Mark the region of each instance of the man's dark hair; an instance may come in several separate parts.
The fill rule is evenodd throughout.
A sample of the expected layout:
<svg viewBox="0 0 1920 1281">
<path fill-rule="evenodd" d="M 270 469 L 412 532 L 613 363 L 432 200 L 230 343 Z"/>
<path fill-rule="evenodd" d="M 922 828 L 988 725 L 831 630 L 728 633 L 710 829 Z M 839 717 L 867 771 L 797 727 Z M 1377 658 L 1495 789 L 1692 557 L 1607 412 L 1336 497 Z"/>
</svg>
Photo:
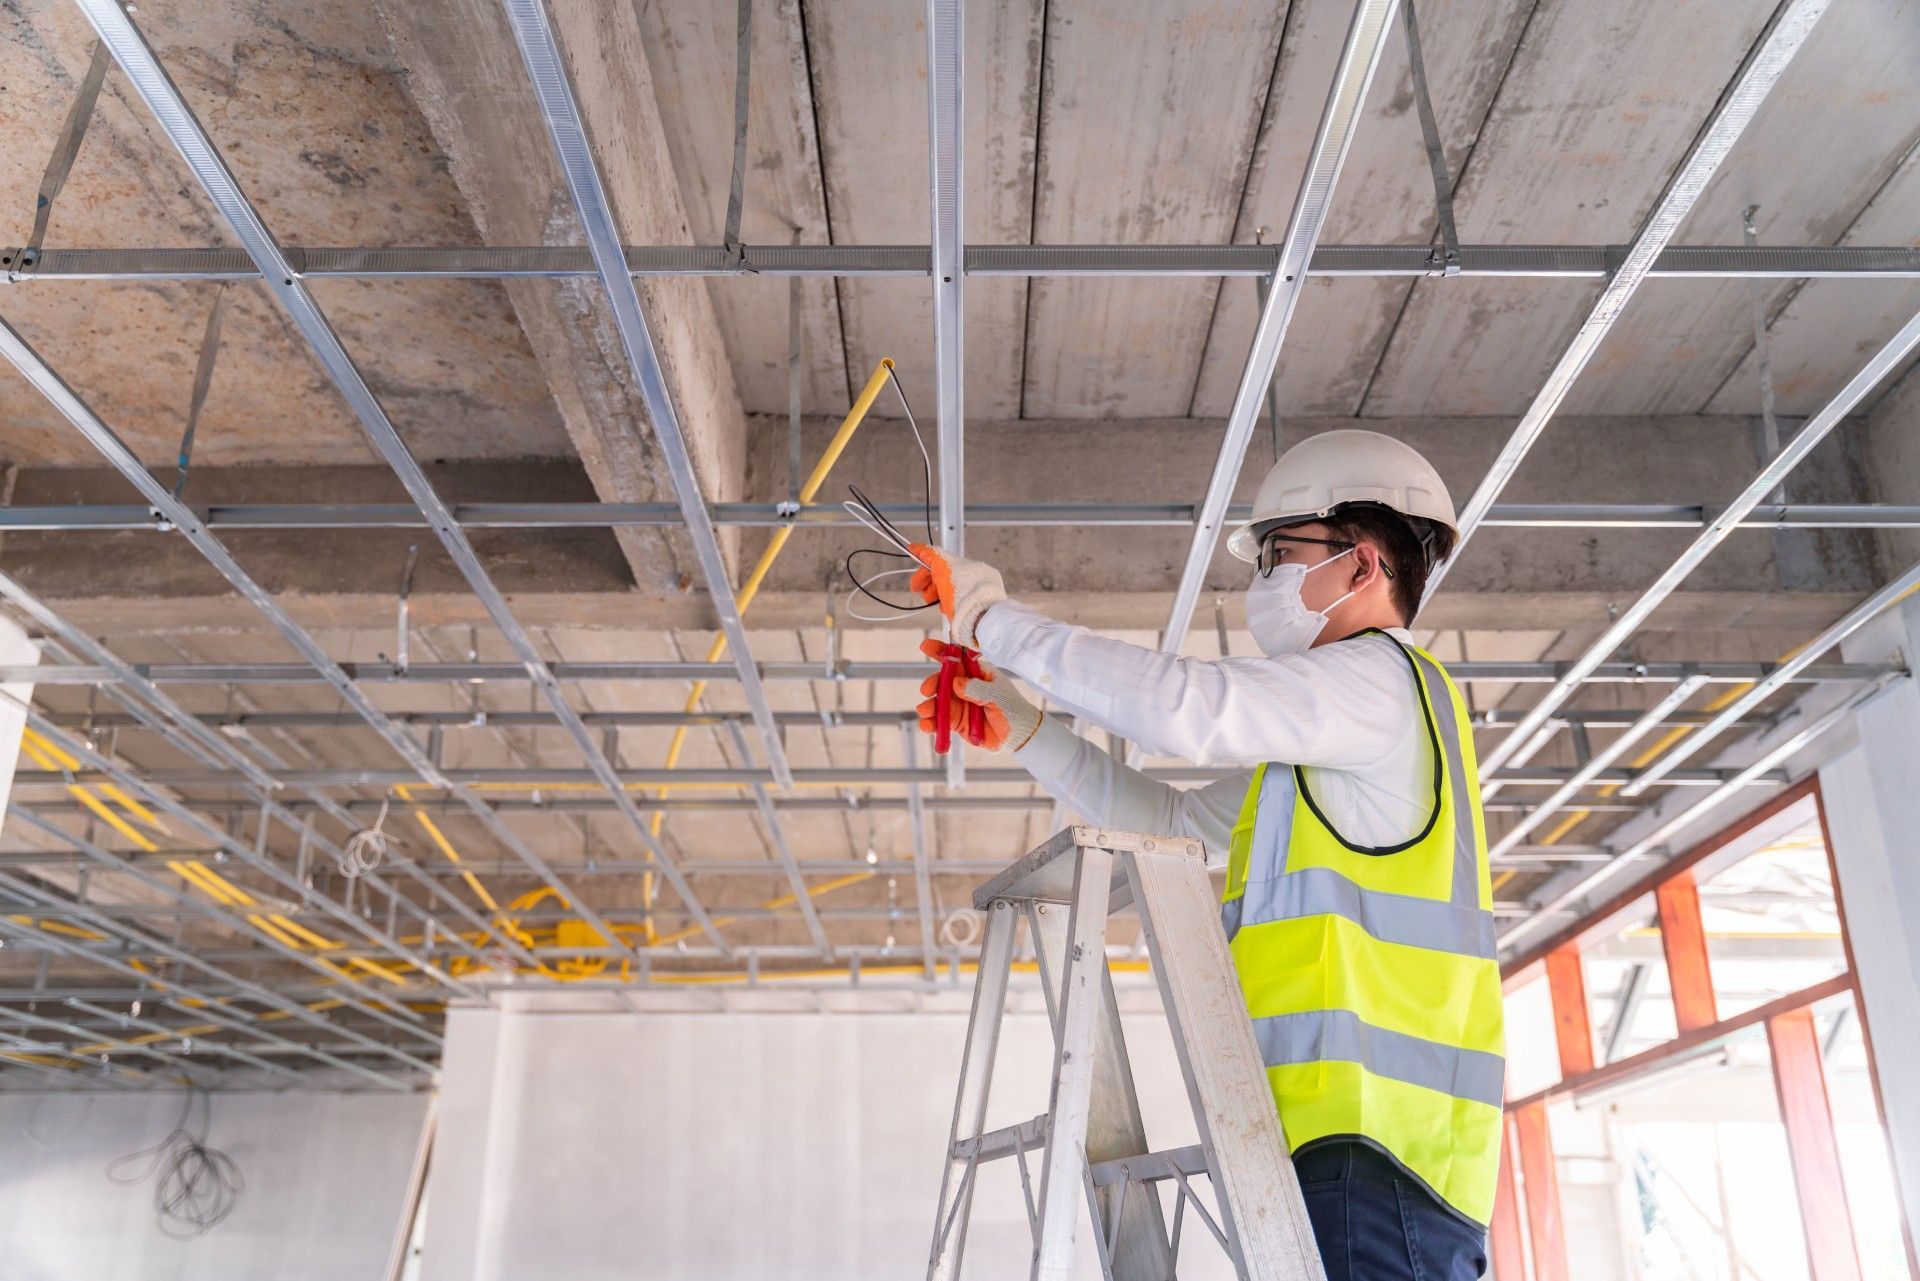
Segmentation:
<svg viewBox="0 0 1920 1281">
<path fill-rule="evenodd" d="M 1375 546 L 1390 572 L 1393 602 L 1405 623 L 1411 623 L 1420 606 L 1433 568 L 1451 554 L 1455 541 L 1453 530 L 1422 518 L 1409 518 L 1389 508 L 1373 503 L 1351 503 L 1338 506 L 1323 522 L 1335 538 L 1356 542 L 1365 541 Z"/>
</svg>

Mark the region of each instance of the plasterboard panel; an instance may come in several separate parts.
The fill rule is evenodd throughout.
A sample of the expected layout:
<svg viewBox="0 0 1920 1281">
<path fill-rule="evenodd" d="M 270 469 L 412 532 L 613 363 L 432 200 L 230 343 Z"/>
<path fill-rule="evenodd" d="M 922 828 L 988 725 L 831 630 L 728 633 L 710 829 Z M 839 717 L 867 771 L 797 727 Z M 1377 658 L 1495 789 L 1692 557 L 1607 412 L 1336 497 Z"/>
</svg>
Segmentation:
<svg viewBox="0 0 1920 1281">
<path fill-rule="evenodd" d="M 805 9 L 834 242 L 844 244 L 927 243 L 930 233 L 924 11 L 916 6 L 860 0 L 856 3 L 813 3 Z M 975 243 L 1026 243 L 1032 213 L 1033 133 L 1039 98 L 1040 2 L 969 5 L 965 38 L 965 235 Z M 896 359 L 917 413 L 930 416 L 934 390 L 930 283 L 921 280 L 847 279 L 838 283 L 854 392 L 884 355 Z M 1015 279 L 976 279 L 966 285 L 966 409 L 969 417 L 1011 417 L 1018 413 L 1020 354 L 1026 314 L 1026 283 Z M 875 410 L 890 417 L 899 411 L 889 396 Z"/>
<path fill-rule="evenodd" d="M 1284 7 L 1244 0 L 1188 0 L 1182 3 L 1056 1 L 1049 8 L 1033 239 L 1040 243 L 1220 243 L 1232 238 L 1286 15 Z M 1180 279 L 1034 279 L 1021 412 L 1031 417 L 1106 417 L 1186 414 L 1218 282 Z"/>
<path fill-rule="evenodd" d="M 1634 234 L 1742 62 L 1774 6 L 1757 0 L 1713 3 L 1635 3 L 1542 7 L 1530 25 L 1459 188 L 1457 209 L 1462 239 L 1476 243 L 1624 243 Z M 1417 282 L 1364 405 L 1366 415 L 1523 413 L 1598 293 L 1563 281 L 1451 280 Z"/>
</svg>

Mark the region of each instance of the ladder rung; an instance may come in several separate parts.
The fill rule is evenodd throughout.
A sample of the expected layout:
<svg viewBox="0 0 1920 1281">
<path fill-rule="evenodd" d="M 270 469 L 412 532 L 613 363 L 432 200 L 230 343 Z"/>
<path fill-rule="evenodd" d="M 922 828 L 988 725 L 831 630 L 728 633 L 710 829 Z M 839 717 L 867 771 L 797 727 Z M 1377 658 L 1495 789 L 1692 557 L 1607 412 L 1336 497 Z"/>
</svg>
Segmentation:
<svg viewBox="0 0 1920 1281">
<path fill-rule="evenodd" d="M 973 1138 L 961 1140 L 955 1143 L 951 1155 L 956 1159 L 984 1162 L 1039 1148 L 1045 1145 L 1049 1119 L 1046 1114 L 1041 1114 L 1017 1125 L 1001 1128 Z"/>
<path fill-rule="evenodd" d="M 1209 1173 L 1204 1151 L 1198 1144 L 1185 1147 L 1123 1158 L 1090 1165 L 1090 1175 L 1095 1186 L 1108 1186 L 1125 1182 L 1149 1183 L 1174 1177 L 1176 1172 L 1190 1176 Z"/>
</svg>

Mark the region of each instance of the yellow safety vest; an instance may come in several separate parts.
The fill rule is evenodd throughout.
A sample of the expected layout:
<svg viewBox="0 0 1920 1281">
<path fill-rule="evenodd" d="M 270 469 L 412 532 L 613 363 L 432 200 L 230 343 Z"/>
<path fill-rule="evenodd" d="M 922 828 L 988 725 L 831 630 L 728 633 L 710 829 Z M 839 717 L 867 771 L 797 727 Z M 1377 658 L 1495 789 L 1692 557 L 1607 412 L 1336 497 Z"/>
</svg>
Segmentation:
<svg viewBox="0 0 1920 1281">
<path fill-rule="evenodd" d="M 1504 1070 L 1503 1017 L 1486 843 L 1470 724 L 1464 701 L 1441 666 L 1423 651 L 1397 642 L 1413 670 L 1434 752 L 1433 803 L 1427 827 L 1407 842 L 1383 849 L 1345 842 L 1315 803 L 1307 773 L 1299 767 L 1262 766 L 1255 772 L 1232 835 L 1223 911 L 1238 976 L 1290 1150 L 1331 1138 L 1360 1139 L 1384 1151 L 1453 1209 L 1484 1228 L 1491 1218 L 1499 1157 Z"/>
</svg>

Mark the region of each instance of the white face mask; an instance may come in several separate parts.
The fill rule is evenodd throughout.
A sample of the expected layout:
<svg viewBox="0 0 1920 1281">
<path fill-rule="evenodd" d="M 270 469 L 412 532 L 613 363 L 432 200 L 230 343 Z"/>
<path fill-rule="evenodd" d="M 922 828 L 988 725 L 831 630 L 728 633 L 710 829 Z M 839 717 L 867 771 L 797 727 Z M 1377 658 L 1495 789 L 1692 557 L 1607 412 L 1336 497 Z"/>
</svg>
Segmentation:
<svg viewBox="0 0 1920 1281">
<path fill-rule="evenodd" d="M 1305 607 L 1301 591 L 1308 573 L 1334 563 L 1355 549 L 1349 548 L 1312 567 L 1290 564 L 1277 566 L 1268 577 L 1255 577 L 1247 592 L 1246 607 L 1248 626 L 1257 645 L 1268 658 L 1307 652 L 1327 624 L 1328 612 L 1353 595 L 1352 590 L 1331 603 L 1326 611 L 1314 612 Z"/>
</svg>

